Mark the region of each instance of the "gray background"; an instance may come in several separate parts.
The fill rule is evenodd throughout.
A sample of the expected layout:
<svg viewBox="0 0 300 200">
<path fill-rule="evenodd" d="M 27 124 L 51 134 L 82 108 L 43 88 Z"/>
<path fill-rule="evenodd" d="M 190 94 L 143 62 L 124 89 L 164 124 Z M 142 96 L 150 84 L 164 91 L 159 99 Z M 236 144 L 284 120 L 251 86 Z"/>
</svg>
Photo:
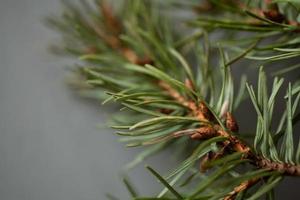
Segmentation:
<svg viewBox="0 0 300 200">
<path fill-rule="evenodd" d="M 66 63 L 71 65 L 72 61 L 56 57 L 48 53 L 46 47 L 57 38 L 57 34 L 49 30 L 42 24 L 41 19 L 50 13 L 54 13 L 60 10 L 60 2 L 53 0 L 0 0 L 0 138 L 0 200 L 84 200 L 105 199 L 105 193 L 111 193 L 126 199 L 127 193 L 119 179 L 119 173 L 122 165 L 131 160 L 138 151 L 125 149 L 122 145 L 117 142 L 117 137 L 113 135 L 111 130 L 97 127 L 98 124 L 104 123 L 107 117 L 108 109 L 79 98 L 70 91 L 64 80 Z M 131 173 L 132 180 L 138 184 L 138 188 L 146 195 L 158 191 L 160 187 L 148 173 L 140 166 Z M 282 186 L 278 191 L 281 199 L 300 199 L 300 195 L 296 190 L 300 184 L 298 180 L 293 179 Z M 166 172 L 174 163 L 174 159 L 163 155 L 147 161 L 162 172 Z M 284 190 L 289 187 L 289 191 Z M 164 163 L 161 167 L 160 163 Z"/>
</svg>

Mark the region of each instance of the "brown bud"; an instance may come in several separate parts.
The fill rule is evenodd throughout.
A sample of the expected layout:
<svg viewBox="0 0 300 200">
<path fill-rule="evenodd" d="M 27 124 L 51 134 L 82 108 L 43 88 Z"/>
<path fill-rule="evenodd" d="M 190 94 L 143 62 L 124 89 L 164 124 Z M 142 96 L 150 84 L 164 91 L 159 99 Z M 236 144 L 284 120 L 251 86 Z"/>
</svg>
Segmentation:
<svg viewBox="0 0 300 200">
<path fill-rule="evenodd" d="M 138 59 L 138 58 L 135 52 L 128 48 L 123 48 L 122 51 L 123 56 L 130 62 L 132 63 L 136 63 Z"/>
<path fill-rule="evenodd" d="M 141 66 L 148 64 L 153 65 L 154 63 L 154 61 L 148 57 L 143 57 L 145 58 L 139 59 L 137 60 L 135 64 L 139 65 L 143 65 Z"/>
<path fill-rule="evenodd" d="M 106 42 L 111 48 L 115 49 L 119 49 L 121 47 L 121 43 L 119 39 L 116 37 L 108 35 L 104 36 L 104 38 Z"/>
<path fill-rule="evenodd" d="M 119 21 L 115 15 L 114 14 L 112 6 L 109 4 L 104 0 L 100 1 L 100 12 L 102 13 L 106 27 L 113 35 L 118 35 L 121 33 L 122 29 L 122 27 Z"/>
<path fill-rule="evenodd" d="M 210 159 L 212 160 L 216 160 L 222 157 L 227 153 L 230 151 L 229 145 L 230 147 L 230 142 L 228 141 L 223 141 L 225 142 L 221 142 L 222 147 L 221 148 L 219 151 L 214 154 L 214 156 Z"/>
<path fill-rule="evenodd" d="M 239 142 L 237 144 L 237 141 L 234 145 L 234 149 L 239 152 L 248 153 L 250 150 L 251 149 L 244 144 Z M 243 157 L 247 157 L 246 153 L 244 156 L 243 154 Z"/>
<path fill-rule="evenodd" d="M 239 128 L 237 123 L 235 119 L 231 113 L 227 112 L 226 115 L 226 126 L 230 131 L 234 132 L 238 132 Z"/>
<path fill-rule="evenodd" d="M 194 86 L 191 80 L 189 79 L 185 79 L 185 86 L 190 89 L 193 90 L 194 90 Z"/>
<path fill-rule="evenodd" d="M 199 105 L 199 110 L 198 117 L 201 118 L 205 118 L 203 119 L 201 120 L 213 121 L 214 118 L 212 113 L 211 112 L 205 104 L 204 102 L 200 102 Z"/>
<path fill-rule="evenodd" d="M 171 109 L 162 108 L 161 110 L 160 108 L 160 112 L 164 114 L 168 114 L 167 115 L 172 113 L 174 111 Z"/>
<path fill-rule="evenodd" d="M 85 51 L 86 54 L 96 54 L 97 52 L 97 47 L 93 46 L 88 46 Z"/>
<path fill-rule="evenodd" d="M 216 136 L 217 135 L 217 131 L 212 127 L 206 126 L 207 127 L 202 127 L 198 128 L 196 132 L 192 135 L 191 134 L 191 139 L 197 140 L 201 140 L 211 138 Z"/>
<path fill-rule="evenodd" d="M 199 5 L 194 6 L 193 9 L 196 13 L 201 13 L 210 11 L 214 9 L 214 5 L 210 2 L 206 0 L 207 1 L 201 1 L 201 5 L 199 2 Z"/>
<path fill-rule="evenodd" d="M 273 10 L 265 11 L 263 12 L 264 16 L 268 19 L 275 22 L 280 23 L 281 23 L 285 21 L 285 16 L 280 13 L 277 9 L 271 9 Z"/>
<path fill-rule="evenodd" d="M 298 167 L 296 167 L 296 169 L 295 174 L 300 175 L 300 168 Z"/>
<path fill-rule="evenodd" d="M 207 171 L 209 169 L 208 162 L 211 161 L 211 160 L 214 155 L 214 153 L 210 151 L 211 152 L 209 152 L 203 156 L 203 157 L 200 162 L 200 171 L 203 173 Z"/>
</svg>

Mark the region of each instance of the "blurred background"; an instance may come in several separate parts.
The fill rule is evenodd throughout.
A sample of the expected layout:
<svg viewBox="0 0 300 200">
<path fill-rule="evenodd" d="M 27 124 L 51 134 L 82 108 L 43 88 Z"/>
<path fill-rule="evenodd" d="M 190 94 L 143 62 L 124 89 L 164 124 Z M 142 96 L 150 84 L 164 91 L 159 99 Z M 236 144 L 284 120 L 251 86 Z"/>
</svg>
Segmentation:
<svg viewBox="0 0 300 200">
<path fill-rule="evenodd" d="M 74 60 L 65 59 L 52 55 L 47 51 L 47 47 L 58 38 L 58 34 L 46 28 L 42 21 L 46 15 L 58 13 L 61 9 L 60 2 L 56 0 L 0 0 L 0 139 L 0 200 L 100 200 L 105 199 L 105 193 L 110 193 L 127 200 L 127 192 L 120 178 L 122 166 L 132 160 L 139 149 L 127 149 L 117 141 L 118 137 L 114 135 L 112 131 L 103 125 L 112 111 L 93 102 L 80 98 L 70 90 L 65 83 L 66 67 L 73 64 Z M 149 195 L 160 190 L 160 186 L 152 176 L 146 171 L 142 165 L 130 172 L 129 176 L 143 195 Z M 279 199 L 300 199 L 299 179 L 288 179 L 278 188 Z M 163 173 L 176 163 L 176 158 L 168 156 L 172 152 L 165 153 L 146 162 Z M 249 111 L 242 109 L 241 114 Z"/>
</svg>

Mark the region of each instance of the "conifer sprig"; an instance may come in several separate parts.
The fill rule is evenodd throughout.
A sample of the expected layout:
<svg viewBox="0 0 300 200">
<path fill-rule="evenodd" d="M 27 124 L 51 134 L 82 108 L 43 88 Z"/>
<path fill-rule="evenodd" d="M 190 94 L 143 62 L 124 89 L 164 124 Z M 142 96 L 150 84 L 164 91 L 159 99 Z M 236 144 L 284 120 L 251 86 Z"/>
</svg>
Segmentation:
<svg viewBox="0 0 300 200">
<path fill-rule="evenodd" d="M 240 199 L 256 200 L 265 194 L 268 199 L 273 199 L 273 188 L 286 176 L 300 176 L 300 143 L 296 145 L 293 129 L 299 118 L 298 106 L 300 97 L 299 81 L 288 84 L 287 93 L 283 99 L 287 105 L 277 128 L 271 121 L 276 110 L 275 102 L 285 79 L 275 76 L 270 93 L 268 92 L 267 81 L 268 77 L 263 67 L 260 67 L 256 93 L 253 86 L 246 82 L 246 78 L 241 78 L 241 85 L 236 95 L 231 67 L 241 60 L 257 67 L 264 65 L 268 68 L 273 67 L 277 63 L 287 65 L 284 69 L 275 70 L 274 74 L 280 76 L 299 69 L 299 64 L 288 65 L 297 59 L 300 53 L 299 27 L 300 5 L 295 1 L 224 1 L 211 0 L 206 2 L 167 0 L 162 2 L 154 0 L 124 0 L 120 9 L 114 9 L 107 1 L 101 0 L 92 5 L 83 0 L 79 6 L 65 2 L 66 11 L 60 18 L 48 18 L 47 23 L 63 33 L 62 48 L 53 48 L 57 52 L 78 56 L 82 62 L 75 70 L 78 89 L 82 94 L 102 100 L 104 104 L 114 101 L 121 106 L 120 113 L 115 116 L 113 125 L 128 147 L 144 146 L 145 150 L 127 167 L 131 168 L 148 157 L 166 148 L 187 152 L 191 155 L 166 176 L 162 176 L 150 167 L 146 167 L 166 188 L 155 197 L 140 198 L 129 182 L 125 180 L 126 185 L 134 199 L 221 199 L 227 200 Z M 233 113 L 248 93 L 257 114 L 257 123 L 253 143 L 244 141 Z M 183 16 L 173 15 L 170 11 L 185 11 Z M 195 165 L 200 161 L 200 169 Z"/>
</svg>

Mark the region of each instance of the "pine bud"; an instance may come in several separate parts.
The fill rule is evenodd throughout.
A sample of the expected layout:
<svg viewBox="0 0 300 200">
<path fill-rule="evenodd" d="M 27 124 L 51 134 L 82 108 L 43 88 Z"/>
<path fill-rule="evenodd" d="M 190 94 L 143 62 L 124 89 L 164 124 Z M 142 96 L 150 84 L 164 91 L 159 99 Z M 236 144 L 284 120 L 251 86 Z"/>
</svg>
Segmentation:
<svg viewBox="0 0 300 200">
<path fill-rule="evenodd" d="M 226 115 L 226 126 L 230 131 L 234 132 L 238 132 L 239 128 L 237 123 L 235 119 L 231 113 L 229 112 L 227 112 Z"/>
<path fill-rule="evenodd" d="M 284 22 L 285 18 L 285 16 L 278 12 L 280 11 L 276 10 L 270 10 L 268 11 L 264 11 L 263 13 L 266 18 L 270 20 L 275 22 L 280 23 Z"/>
<path fill-rule="evenodd" d="M 201 117 L 208 121 L 213 121 L 214 119 L 213 115 L 209 109 L 207 107 L 204 102 L 200 102 L 199 105 L 199 117 Z"/>
<path fill-rule="evenodd" d="M 189 79 L 185 79 L 185 86 L 191 90 L 194 90 L 194 86 L 192 81 Z"/>
<path fill-rule="evenodd" d="M 207 126 L 205 127 L 198 128 L 196 132 L 192 135 L 191 134 L 191 139 L 200 140 L 211 138 L 217 135 L 217 131 L 212 127 Z"/>
<path fill-rule="evenodd" d="M 202 159 L 201 158 L 200 166 L 200 170 L 202 173 L 206 172 L 209 168 L 208 164 L 211 160 L 214 155 L 215 154 L 211 151 L 204 155 Z"/>
</svg>

